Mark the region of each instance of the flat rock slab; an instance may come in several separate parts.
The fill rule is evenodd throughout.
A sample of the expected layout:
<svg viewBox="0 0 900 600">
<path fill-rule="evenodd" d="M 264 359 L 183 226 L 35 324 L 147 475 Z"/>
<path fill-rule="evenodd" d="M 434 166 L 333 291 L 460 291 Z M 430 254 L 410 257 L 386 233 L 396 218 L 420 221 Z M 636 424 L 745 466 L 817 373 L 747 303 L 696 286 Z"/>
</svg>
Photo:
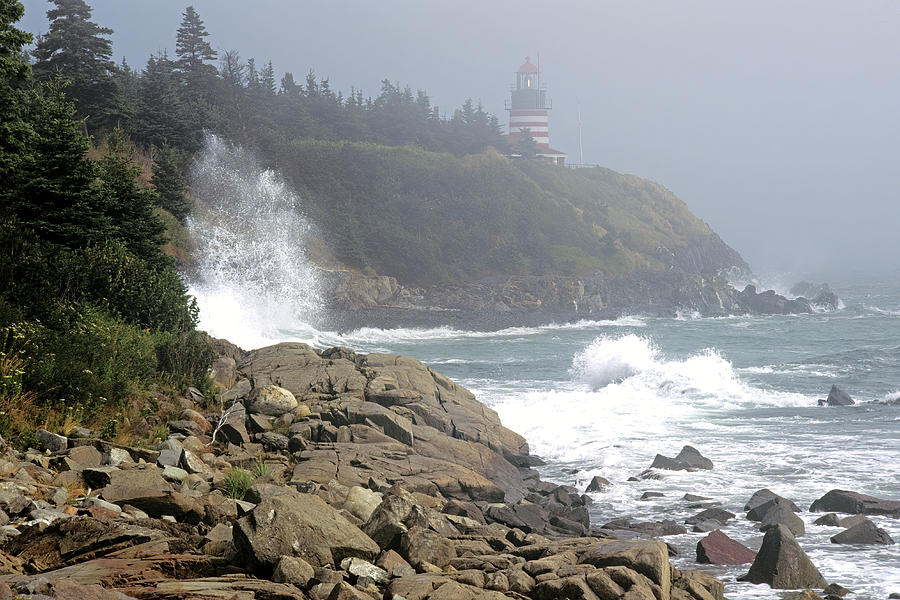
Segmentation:
<svg viewBox="0 0 900 600">
<path fill-rule="evenodd" d="M 98 558 L 75 565 L 34 575 L 8 574 L 0 576 L 0 580 L 13 586 L 22 582 L 28 583 L 41 577 L 51 584 L 57 581 L 65 581 L 81 585 L 98 585 L 119 590 L 129 595 L 146 587 L 148 583 L 166 580 L 175 573 L 186 579 L 222 575 L 229 567 L 227 561 L 221 558 L 202 555 L 161 554 L 148 558 Z"/>
<path fill-rule="evenodd" d="M 851 514 L 884 515 L 900 519 L 900 501 L 886 500 L 851 491 L 834 489 L 830 491 L 813 503 L 810 508 L 810 512 L 839 512 Z"/>
</svg>

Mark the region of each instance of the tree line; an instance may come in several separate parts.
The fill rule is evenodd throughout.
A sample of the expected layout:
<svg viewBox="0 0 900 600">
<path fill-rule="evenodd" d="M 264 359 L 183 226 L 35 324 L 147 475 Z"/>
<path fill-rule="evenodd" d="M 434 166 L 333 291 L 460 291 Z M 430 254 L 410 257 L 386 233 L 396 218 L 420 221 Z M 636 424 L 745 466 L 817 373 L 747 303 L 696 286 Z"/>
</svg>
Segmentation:
<svg viewBox="0 0 900 600">
<path fill-rule="evenodd" d="M 38 38 L 32 54 L 35 78 L 41 82 L 61 73 L 72 82 L 65 94 L 76 102 L 76 118 L 83 119 L 87 131 L 96 135 L 118 126 L 143 146 L 172 147 L 189 152 L 199 149 L 204 128 L 215 131 L 237 142 L 263 147 L 299 138 L 372 142 L 387 145 L 416 145 L 428 150 L 461 154 L 478 153 L 489 147 L 506 148 L 498 118 L 470 99 L 448 117 L 441 117 L 425 92 L 384 79 L 377 97 L 365 96 L 356 88 L 344 95 L 310 70 L 300 82 L 288 71 L 278 81 L 272 60 L 259 64 L 252 58 L 243 59 L 238 50 L 213 50 L 203 19 L 191 5 L 183 11 L 173 57 L 166 51 L 150 56 L 141 69 L 112 61 L 111 30 L 90 21 L 91 8 L 82 0 L 51 0 L 55 7 L 48 12 L 50 30 Z"/>
</svg>

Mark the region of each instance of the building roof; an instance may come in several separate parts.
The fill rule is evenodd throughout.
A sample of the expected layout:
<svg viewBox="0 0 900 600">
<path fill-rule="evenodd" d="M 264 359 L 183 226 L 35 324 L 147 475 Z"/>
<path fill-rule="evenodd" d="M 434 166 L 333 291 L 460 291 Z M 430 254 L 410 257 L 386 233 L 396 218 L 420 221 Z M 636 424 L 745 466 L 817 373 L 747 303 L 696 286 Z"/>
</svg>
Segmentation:
<svg viewBox="0 0 900 600">
<path fill-rule="evenodd" d="M 521 65 L 518 69 L 517 73 L 535 73 L 539 72 L 538 68 L 530 62 L 530 57 L 526 55 L 525 63 Z"/>
<path fill-rule="evenodd" d="M 537 152 L 537 156 L 562 156 L 564 157 L 568 155 L 564 152 L 550 148 L 542 148 Z"/>
</svg>

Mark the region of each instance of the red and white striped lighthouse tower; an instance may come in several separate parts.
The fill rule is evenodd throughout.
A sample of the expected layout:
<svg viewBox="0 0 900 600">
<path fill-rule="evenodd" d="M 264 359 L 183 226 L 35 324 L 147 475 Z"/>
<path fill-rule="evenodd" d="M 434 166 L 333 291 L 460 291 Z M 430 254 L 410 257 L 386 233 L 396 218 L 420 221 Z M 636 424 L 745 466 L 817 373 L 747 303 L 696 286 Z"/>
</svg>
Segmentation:
<svg viewBox="0 0 900 600">
<path fill-rule="evenodd" d="M 516 82 L 511 94 L 511 99 L 507 106 L 509 113 L 509 128 L 508 137 L 510 145 L 514 147 L 521 139 L 525 128 L 529 131 L 538 148 L 538 156 L 562 164 L 565 159 L 565 154 L 552 149 L 550 145 L 548 112 L 552 107 L 546 97 L 546 89 L 541 83 L 541 74 L 539 68 L 530 62 L 530 57 L 526 57 L 525 62 L 516 71 Z"/>
</svg>

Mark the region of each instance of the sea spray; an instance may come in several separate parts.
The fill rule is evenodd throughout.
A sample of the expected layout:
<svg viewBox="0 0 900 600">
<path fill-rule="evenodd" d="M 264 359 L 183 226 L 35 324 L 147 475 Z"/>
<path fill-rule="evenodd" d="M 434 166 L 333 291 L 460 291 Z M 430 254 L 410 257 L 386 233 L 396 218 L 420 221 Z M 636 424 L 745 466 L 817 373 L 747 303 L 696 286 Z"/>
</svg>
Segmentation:
<svg viewBox="0 0 900 600">
<path fill-rule="evenodd" d="M 306 255 L 307 243 L 311 236 L 311 225 L 303 214 L 300 199 L 275 171 L 261 167 L 253 154 L 212 134 L 206 134 L 204 148 L 191 168 L 191 192 L 197 202 L 187 224 L 193 247 L 194 262 L 187 276 L 191 292 L 197 297 L 200 308 L 200 328 L 248 348 L 300 336 L 321 313 L 319 286 L 316 270 Z"/>
</svg>

